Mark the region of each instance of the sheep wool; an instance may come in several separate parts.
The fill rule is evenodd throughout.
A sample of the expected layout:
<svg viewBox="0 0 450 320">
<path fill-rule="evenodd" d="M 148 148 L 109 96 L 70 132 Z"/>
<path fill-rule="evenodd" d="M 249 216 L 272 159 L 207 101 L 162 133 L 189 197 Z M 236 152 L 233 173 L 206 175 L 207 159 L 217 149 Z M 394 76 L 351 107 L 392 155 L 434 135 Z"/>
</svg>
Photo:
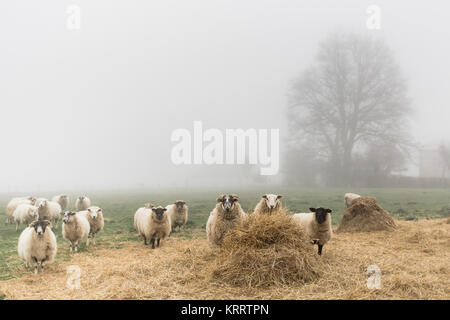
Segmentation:
<svg viewBox="0 0 450 320">
<path fill-rule="evenodd" d="M 232 195 L 221 195 L 218 197 L 216 206 L 210 214 L 206 227 L 207 238 L 213 250 L 222 246 L 224 237 L 227 232 L 242 223 L 246 216 L 239 203 L 238 204 L 239 197 L 234 194 Z"/>
<path fill-rule="evenodd" d="M 75 206 L 77 211 L 81 211 L 85 210 L 91 206 L 91 201 L 88 197 L 84 196 L 79 196 L 81 197 L 78 197 L 75 203 Z"/>
<path fill-rule="evenodd" d="M 96 234 L 103 230 L 104 226 L 104 220 L 103 213 L 102 209 L 96 206 L 91 206 L 86 210 L 78 213 L 85 215 L 90 225 L 90 229 L 89 238 L 91 238 L 94 245 L 96 244 Z"/>
<path fill-rule="evenodd" d="M 70 252 L 77 251 L 79 250 L 80 244 L 84 242 L 88 245 L 88 238 L 90 231 L 90 225 L 88 220 L 84 214 L 77 213 L 73 212 L 65 212 L 63 219 L 62 232 L 63 238 L 69 242 Z"/>
<path fill-rule="evenodd" d="M 134 224 L 135 228 L 140 236 L 144 237 L 144 242 L 147 246 L 147 240 L 151 240 L 152 248 L 155 248 L 155 239 L 157 242 L 157 246 L 159 248 L 160 240 L 165 238 L 169 236 L 171 229 L 171 224 L 169 216 L 167 214 L 167 209 L 160 206 L 149 209 L 147 208 L 141 208 L 136 211 L 134 218 Z"/>
<path fill-rule="evenodd" d="M 347 208 L 349 208 L 354 200 L 361 197 L 360 195 L 353 193 L 346 193 L 344 196 L 344 202 Z"/>
<path fill-rule="evenodd" d="M 323 246 L 330 240 L 332 236 L 331 215 L 332 210 L 321 208 L 309 208 L 313 212 L 307 213 L 297 213 L 292 216 L 293 220 L 301 226 L 305 232 L 310 238 L 314 244 L 318 244 L 318 254 L 321 255 Z"/>
<path fill-rule="evenodd" d="M 12 216 L 14 212 L 18 205 L 22 204 L 26 204 L 35 205 L 36 201 L 36 198 L 30 196 L 28 197 L 20 197 L 12 198 L 7 205 L 5 212 L 6 218 L 5 224 L 11 223 L 13 222 L 13 218 Z"/>
<path fill-rule="evenodd" d="M 39 219 L 46 219 L 54 222 L 55 224 L 55 229 L 58 229 L 58 223 L 61 216 L 62 210 L 60 205 L 56 202 L 50 201 L 44 198 L 40 198 L 36 200 L 36 206 L 38 207 Z"/>
<path fill-rule="evenodd" d="M 261 199 L 254 209 L 254 213 L 257 214 L 270 214 L 278 212 L 282 207 L 281 201 L 279 200 L 283 197 L 281 195 L 271 194 L 266 194 L 261 197 Z"/>
<path fill-rule="evenodd" d="M 52 201 L 58 203 L 61 207 L 62 210 L 64 210 L 68 207 L 69 203 L 69 199 L 67 195 L 57 195 L 52 198 Z"/>
<path fill-rule="evenodd" d="M 46 220 L 37 220 L 30 224 L 21 234 L 18 241 L 18 254 L 21 259 L 24 260 L 27 268 L 33 263 L 35 264 L 34 273 L 36 274 L 44 268 L 44 263 L 49 263 L 53 262 L 57 252 L 57 243 L 56 238 L 51 228 L 51 223 Z"/>
<path fill-rule="evenodd" d="M 38 212 L 38 208 L 32 205 L 28 204 L 20 204 L 15 210 L 13 213 L 13 219 L 16 224 L 16 232 L 18 229 L 20 224 L 26 224 L 27 226 L 33 222 L 33 221 L 38 220 L 39 216 Z"/>
<path fill-rule="evenodd" d="M 178 200 L 174 202 L 176 203 L 166 206 L 167 211 L 171 224 L 172 232 L 174 232 L 178 226 L 178 232 L 181 228 L 181 227 L 185 225 L 188 219 L 188 208 L 186 204 L 183 200 Z"/>
</svg>

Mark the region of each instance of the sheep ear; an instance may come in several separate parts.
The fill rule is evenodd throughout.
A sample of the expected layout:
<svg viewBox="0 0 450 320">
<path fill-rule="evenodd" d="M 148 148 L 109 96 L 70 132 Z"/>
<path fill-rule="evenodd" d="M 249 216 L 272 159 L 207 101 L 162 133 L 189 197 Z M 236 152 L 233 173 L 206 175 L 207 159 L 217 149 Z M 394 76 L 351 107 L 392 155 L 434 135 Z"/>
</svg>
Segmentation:
<svg viewBox="0 0 450 320">
<path fill-rule="evenodd" d="M 263 195 L 262 197 L 263 199 L 267 199 L 267 195 Z"/>
<path fill-rule="evenodd" d="M 327 213 L 331 213 L 333 211 L 331 209 L 327 209 L 326 211 Z"/>
<path fill-rule="evenodd" d="M 53 227 L 52 223 L 48 220 L 44 220 L 43 222 L 45 222 L 49 227 Z"/>
<path fill-rule="evenodd" d="M 311 212 L 316 212 L 316 209 L 314 208 L 309 208 Z"/>
<path fill-rule="evenodd" d="M 217 201 L 218 202 L 222 202 L 223 199 L 225 195 L 223 194 L 222 194 L 218 196 Z"/>
<path fill-rule="evenodd" d="M 29 225 L 30 228 L 33 228 L 38 220 L 37 220 L 35 221 L 34 221 L 31 223 Z"/>
<path fill-rule="evenodd" d="M 282 195 L 278 195 L 277 198 L 277 199 L 281 199 L 282 197 Z"/>
<path fill-rule="evenodd" d="M 234 201 L 236 201 L 240 200 L 239 196 L 236 194 L 232 194 L 231 197 L 232 197 Z"/>
</svg>

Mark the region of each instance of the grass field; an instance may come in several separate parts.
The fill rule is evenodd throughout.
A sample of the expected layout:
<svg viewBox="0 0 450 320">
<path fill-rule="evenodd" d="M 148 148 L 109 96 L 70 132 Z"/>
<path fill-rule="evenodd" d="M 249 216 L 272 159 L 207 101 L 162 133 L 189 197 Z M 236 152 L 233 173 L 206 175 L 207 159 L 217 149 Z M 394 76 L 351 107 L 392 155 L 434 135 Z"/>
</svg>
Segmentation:
<svg viewBox="0 0 450 320">
<path fill-rule="evenodd" d="M 158 205 L 166 205 L 178 199 L 182 199 L 186 201 L 189 207 L 189 222 L 182 232 L 172 235 L 174 242 L 176 238 L 189 239 L 205 239 L 204 229 L 209 212 L 215 206 L 217 195 L 222 192 L 236 193 L 240 194 L 242 207 L 247 211 L 254 207 L 262 194 L 268 190 L 179 190 L 166 191 L 111 192 L 94 192 L 88 194 L 94 204 L 103 208 L 106 221 L 104 231 L 97 237 L 102 250 L 122 249 L 129 244 L 133 246 L 138 240 L 133 227 L 133 215 L 137 208 L 148 202 Z M 450 215 L 449 204 L 450 190 L 435 189 L 353 189 L 351 191 L 364 195 L 375 196 L 382 207 L 389 211 L 393 217 L 399 220 L 406 220 L 444 218 Z M 339 224 L 344 210 L 343 195 L 347 190 L 341 189 L 281 189 L 269 191 L 283 195 L 283 202 L 292 212 L 308 212 L 308 208 L 321 206 L 333 209 L 333 225 Z M 29 272 L 24 267 L 16 252 L 18 236 L 21 232 L 16 232 L 13 225 L 5 226 L 3 221 L 0 225 L 0 281 L 28 276 Z M 61 227 L 55 231 L 58 241 L 58 253 L 55 266 L 67 263 L 71 259 L 66 242 L 61 238 Z M 8 201 L 13 195 L 1 194 L 0 199 L 0 207 L 5 208 Z M 89 249 L 83 254 L 95 257 L 98 253 Z M 72 205 L 76 195 L 70 194 Z M 51 193 L 37 196 L 52 197 Z"/>
</svg>

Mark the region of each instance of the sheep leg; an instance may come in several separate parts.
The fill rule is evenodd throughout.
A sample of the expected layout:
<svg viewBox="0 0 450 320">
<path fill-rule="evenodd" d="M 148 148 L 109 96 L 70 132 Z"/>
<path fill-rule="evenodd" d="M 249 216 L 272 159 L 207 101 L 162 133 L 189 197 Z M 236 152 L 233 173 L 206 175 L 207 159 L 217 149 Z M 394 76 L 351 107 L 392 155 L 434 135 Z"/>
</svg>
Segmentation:
<svg viewBox="0 0 450 320">
<path fill-rule="evenodd" d="M 88 235 L 86 242 L 86 247 L 89 246 L 90 240 L 89 236 Z"/>
<path fill-rule="evenodd" d="M 160 238 L 158 238 L 157 241 L 157 247 L 161 246 L 160 245 Z"/>
<path fill-rule="evenodd" d="M 318 254 L 321 255 L 322 253 L 322 251 L 323 245 L 319 244 L 318 245 Z"/>
<path fill-rule="evenodd" d="M 144 244 L 147 245 L 148 245 L 147 240 L 147 239 L 144 235 Z"/>
<path fill-rule="evenodd" d="M 16 222 L 16 233 L 18 231 L 19 223 L 20 222 Z"/>
<path fill-rule="evenodd" d="M 79 246 L 79 241 L 76 241 L 74 245 L 75 249 L 75 252 L 78 252 Z"/>
<path fill-rule="evenodd" d="M 152 249 L 155 249 L 155 238 L 153 238 L 151 239 Z"/>
<path fill-rule="evenodd" d="M 73 251 L 73 247 L 72 242 L 69 242 L 69 248 L 71 254 Z"/>
<path fill-rule="evenodd" d="M 94 247 L 96 244 L 96 234 L 93 234 L 92 238 L 93 242 Z"/>
<path fill-rule="evenodd" d="M 33 256 L 34 264 L 34 274 L 37 275 L 38 273 L 38 262 L 36 258 L 34 257 Z"/>
</svg>

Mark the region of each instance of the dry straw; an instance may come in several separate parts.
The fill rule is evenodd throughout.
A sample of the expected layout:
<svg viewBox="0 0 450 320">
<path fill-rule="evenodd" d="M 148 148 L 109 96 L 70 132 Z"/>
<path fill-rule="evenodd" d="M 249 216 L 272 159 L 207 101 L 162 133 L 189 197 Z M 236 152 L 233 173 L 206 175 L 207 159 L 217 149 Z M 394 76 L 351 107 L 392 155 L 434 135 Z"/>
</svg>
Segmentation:
<svg viewBox="0 0 450 320">
<path fill-rule="evenodd" d="M 379 206 L 375 198 L 371 197 L 363 197 L 353 200 L 352 204 L 344 213 L 341 223 L 336 232 L 357 232 L 380 231 L 392 231 L 396 229 L 396 226 L 394 221 L 387 211 Z"/>
<path fill-rule="evenodd" d="M 291 218 L 286 210 L 282 210 L 276 214 L 250 215 L 240 226 L 228 232 L 224 239 L 223 247 L 218 253 L 212 273 L 214 279 L 223 281 L 234 286 L 261 287 L 266 287 L 274 285 L 301 284 L 316 280 L 320 275 L 321 264 L 310 242 L 301 229 Z"/>
</svg>

